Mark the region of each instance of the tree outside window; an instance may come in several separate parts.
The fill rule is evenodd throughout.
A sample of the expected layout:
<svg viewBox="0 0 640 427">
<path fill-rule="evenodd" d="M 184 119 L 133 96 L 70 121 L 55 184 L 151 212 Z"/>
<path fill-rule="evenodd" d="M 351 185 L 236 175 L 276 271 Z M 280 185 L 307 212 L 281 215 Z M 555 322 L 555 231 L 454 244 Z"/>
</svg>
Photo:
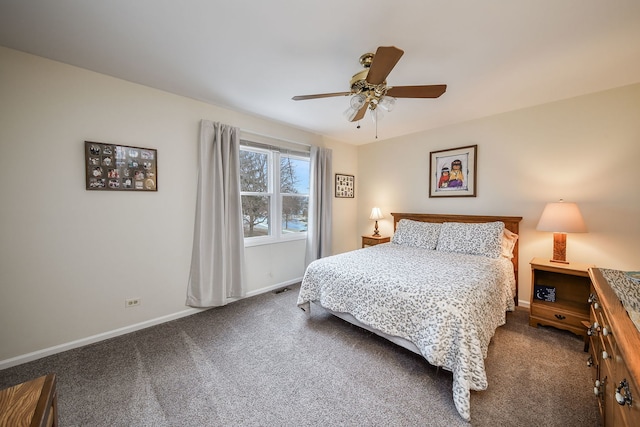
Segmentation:
<svg viewBox="0 0 640 427">
<path fill-rule="evenodd" d="M 306 236 L 308 217 L 309 179 L 309 157 L 283 153 L 273 150 L 242 146 L 240 152 L 241 187 L 244 233 L 244 238 L 258 238 L 266 241 L 265 243 L 282 239 L 302 238 Z"/>
<path fill-rule="evenodd" d="M 308 214 L 309 184 L 309 159 L 303 159 L 282 155 L 280 158 L 280 189 L 282 200 L 282 233 L 307 232 Z"/>
<path fill-rule="evenodd" d="M 269 161 L 270 153 L 266 152 L 259 152 L 240 149 L 241 193 L 243 219 L 244 237 L 252 237 L 269 235 L 269 211 L 271 195 L 269 191 Z"/>
</svg>

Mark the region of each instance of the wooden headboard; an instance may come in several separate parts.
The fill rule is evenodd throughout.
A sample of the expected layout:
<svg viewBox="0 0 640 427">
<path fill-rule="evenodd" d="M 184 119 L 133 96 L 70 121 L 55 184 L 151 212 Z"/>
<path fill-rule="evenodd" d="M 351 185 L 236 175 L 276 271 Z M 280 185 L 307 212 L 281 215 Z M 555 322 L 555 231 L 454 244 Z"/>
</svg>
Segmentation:
<svg viewBox="0 0 640 427">
<path fill-rule="evenodd" d="M 440 214 L 404 213 L 390 213 L 394 218 L 394 231 L 396 230 L 398 222 L 402 219 L 406 219 L 416 221 L 438 223 L 449 222 L 478 223 L 500 221 L 504 223 L 506 228 L 514 233 L 519 234 L 519 224 L 523 217 L 507 216 L 462 215 Z M 519 238 L 516 242 L 513 252 L 512 264 L 513 264 L 516 283 L 516 294 L 514 298 L 517 306 L 518 300 L 518 258 Z"/>
</svg>

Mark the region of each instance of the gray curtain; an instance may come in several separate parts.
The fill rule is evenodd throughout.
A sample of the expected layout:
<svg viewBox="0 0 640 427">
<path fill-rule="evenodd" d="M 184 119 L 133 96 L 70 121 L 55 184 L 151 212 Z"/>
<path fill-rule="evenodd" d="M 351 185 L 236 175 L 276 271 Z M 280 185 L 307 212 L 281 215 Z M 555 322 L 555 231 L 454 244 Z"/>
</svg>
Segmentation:
<svg viewBox="0 0 640 427">
<path fill-rule="evenodd" d="M 202 120 L 200 128 L 199 161 L 196 213 L 192 257 L 186 304 L 195 307 L 208 307 L 225 305 L 229 298 L 245 296 L 244 273 L 244 251 L 240 181 L 239 152 L 239 128 L 233 127 L 220 123 Z"/>
<path fill-rule="evenodd" d="M 320 147 L 311 147 L 310 160 L 310 193 L 306 249 L 305 264 L 308 265 L 313 261 L 331 254 L 332 228 L 332 150 Z"/>
</svg>

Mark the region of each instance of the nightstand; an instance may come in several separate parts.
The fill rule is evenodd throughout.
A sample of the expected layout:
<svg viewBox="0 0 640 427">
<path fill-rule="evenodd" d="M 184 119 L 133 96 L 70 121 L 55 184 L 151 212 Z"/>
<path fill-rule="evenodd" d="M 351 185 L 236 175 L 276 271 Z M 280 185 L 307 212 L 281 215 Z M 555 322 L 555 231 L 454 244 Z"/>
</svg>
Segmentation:
<svg viewBox="0 0 640 427">
<path fill-rule="evenodd" d="M 590 314 L 589 309 L 589 298 L 591 286 L 588 269 L 596 266 L 590 264 L 574 263 L 557 263 L 541 258 L 535 258 L 530 261 L 532 272 L 529 325 L 535 327 L 539 325 L 550 326 L 569 331 L 586 338 L 588 334 L 583 322 L 588 322 Z"/>
<path fill-rule="evenodd" d="M 373 246 L 379 244 L 386 243 L 390 242 L 391 238 L 390 237 L 380 236 L 363 235 L 362 238 L 362 247 L 369 246 Z"/>
</svg>

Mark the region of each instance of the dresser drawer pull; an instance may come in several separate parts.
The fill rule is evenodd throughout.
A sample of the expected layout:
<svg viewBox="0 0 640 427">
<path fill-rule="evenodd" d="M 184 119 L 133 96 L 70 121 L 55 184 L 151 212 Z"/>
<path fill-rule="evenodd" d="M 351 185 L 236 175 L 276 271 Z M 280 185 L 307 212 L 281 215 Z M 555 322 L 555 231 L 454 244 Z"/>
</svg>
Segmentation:
<svg viewBox="0 0 640 427">
<path fill-rule="evenodd" d="M 555 317 L 559 320 L 564 320 L 567 318 L 563 315 L 557 314 L 555 314 Z"/>
<path fill-rule="evenodd" d="M 587 361 L 587 367 L 592 367 L 594 363 L 593 362 L 593 358 L 590 356 Z"/>
<path fill-rule="evenodd" d="M 594 388 L 593 391 L 595 395 L 595 396 L 599 396 L 601 392 L 601 384 L 600 380 L 596 380 L 594 384 Z"/>
<path fill-rule="evenodd" d="M 615 397 L 618 404 L 622 406 L 627 405 L 631 406 L 632 402 L 632 397 L 630 389 L 629 390 L 629 385 L 626 379 L 623 379 L 619 384 L 616 390 Z"/>
</svg>

